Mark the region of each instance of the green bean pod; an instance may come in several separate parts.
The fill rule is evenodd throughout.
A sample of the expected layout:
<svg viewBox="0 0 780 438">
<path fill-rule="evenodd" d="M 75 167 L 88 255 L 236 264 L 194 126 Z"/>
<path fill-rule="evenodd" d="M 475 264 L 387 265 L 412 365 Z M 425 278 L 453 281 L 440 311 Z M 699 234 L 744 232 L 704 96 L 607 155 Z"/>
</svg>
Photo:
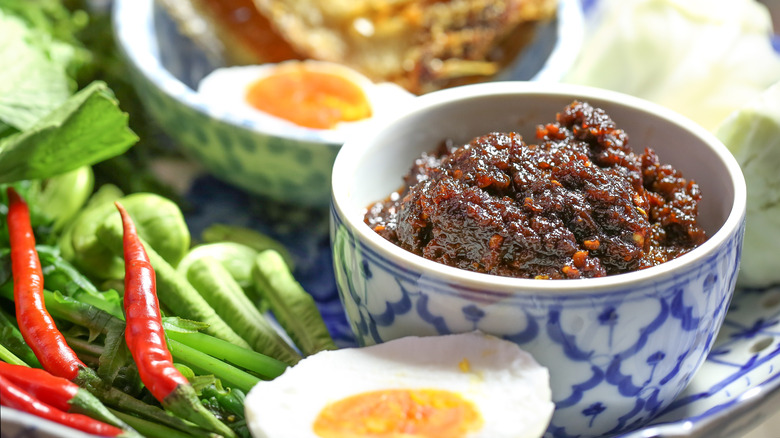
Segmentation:
<svg viewBox="0 0 780 438">
<path fill-rule="evenodd" d="M 259 253 L 255 260 L 255 264 L 253 268 L 253 278 L 257 287 L 269 304 L 271 310 L 280 324 L 305 356 L 313 354 L 323 350 L 333 350 L 337 348 L 331 337 L 313 298 L 295 279 L 282 257 L 275 250 L 266 250 Z"/>
<path fill-rule="evenodd" d="M 254 350 L 280 360 L 289 364 L 295 364 L 301 357 L 279 334 L 250 300 L 240 286 L 218 260 L 207 256 L 193 261 L 187 270 L 187 279 L 200 294 L 231 327 L 237 333 L 249 343 Z"/>
</svg>

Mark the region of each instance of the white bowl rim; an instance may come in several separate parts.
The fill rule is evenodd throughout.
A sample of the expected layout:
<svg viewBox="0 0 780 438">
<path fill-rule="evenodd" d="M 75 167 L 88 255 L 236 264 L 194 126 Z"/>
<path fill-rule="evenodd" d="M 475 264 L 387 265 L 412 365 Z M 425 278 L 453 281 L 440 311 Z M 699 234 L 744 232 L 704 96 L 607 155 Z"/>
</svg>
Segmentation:
<svg viewBox="0 0 780 438">
<path fill-rule="evenodd" d="M 332 177 L 332 206 L 361 242 L 389 261 L 448 283 L 468 288 L 515 294 L 532 294 L 540 292 L 547 294 L 586 294 L 630 290 L 633 286 L 671 277 L 677 272 L 693 269 L 699 260 L 705 259 L 715 252 L 740 229 L 746 214 L 746 184 L 740 166 L 732 154 L 716 136 L 688 118 L 670 109 L 646 100 L 610 90 L 571 84 L 517 81 L 507 81 L 469 85 L 438 91 L 419 97 L 410 111 L 374 125 L 372 133 L 377 136 L 402 119 L 410 118 L 429 109 L 455 101 L 481 97 L 508 95 L 545 95 L 610 101 L 648 113 L 681 127 L 702 140 L 725 166 L 734 192 L 734 201 L 727 217 L 720 228 L 700 246 L 677 258 L 647 269 L 597 278 L 560 280 L 549 281 L 508 277 L 473 272 L 445 265 L 408 252 L 383 238 L 363 222 L 363 214 L 350 207 L 349 193 L 350 177 L 355 163 L 367 149 L 366 137 L 347 141 L 336 157 Z"/>
<path fill-rule="evenodd" d="M 164 67 L 156 53 L 156 47 L 151 37 L 154 31 L 153 12 L 155 0 L 114 0 L 112 13 L 113 27 L 119 49 L 131 60 L 134 67 L 140 70 L 146 79 L 150 81 L 164 93 L 174 100 L 181 101 L 203 115 L 253 133 L 314 144 L 323 144 L 332 148 L 340 148 L 345 140 L 343 133 L 303 128 L 285 132 L 283 124 L 274 124 L 264 125 L 229 111 L 219 111 L 209 106 L 206 101 L 194 90 L 182 82 Z M 560 0 L 558 11 L 558 25 L 556 31 L 557 40 L 550 56 L 531 80 L 538 81 L 557 81 L 569 69 L 581 47 L 584 30 L 584 19 L 579 0 Z M 399 100 L 407 97 L 399 94 Z"/>
</svg>

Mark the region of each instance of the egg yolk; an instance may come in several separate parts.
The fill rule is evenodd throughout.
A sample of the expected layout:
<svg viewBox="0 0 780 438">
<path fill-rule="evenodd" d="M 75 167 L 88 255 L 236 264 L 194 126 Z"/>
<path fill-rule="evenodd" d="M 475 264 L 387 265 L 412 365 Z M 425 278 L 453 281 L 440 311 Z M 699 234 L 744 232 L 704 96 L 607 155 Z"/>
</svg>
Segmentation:
<svg viewBox="0 0 780 438">
<path fill-rule="evenodd" d="M 370 105 L 364 92 L 357 84 L 338 74 L 312 70 L 299 63 L 294 65 L 281 67 L 271 74 L 255 82 L 248 87 L 245 99 L 250 105 L 257 109 L 301 126 L 318 129 L 330 129 L 340 122 L 361 120 L 370 117 L 372 113 Z"/>
<path fill-rule="evenodd" d="M 434 389 L 393 389 L 368 392 L 351 396 L 327 405 L 320 413 L 314 423 L 313 428 L 316 435 L 322 438 L 354 438 L 361 437 L 384 438 L 434 438 L 438 437 L 461 438 L 481 427 L 484 421 L 473 403 L 454 392 Z"/>
</svg>

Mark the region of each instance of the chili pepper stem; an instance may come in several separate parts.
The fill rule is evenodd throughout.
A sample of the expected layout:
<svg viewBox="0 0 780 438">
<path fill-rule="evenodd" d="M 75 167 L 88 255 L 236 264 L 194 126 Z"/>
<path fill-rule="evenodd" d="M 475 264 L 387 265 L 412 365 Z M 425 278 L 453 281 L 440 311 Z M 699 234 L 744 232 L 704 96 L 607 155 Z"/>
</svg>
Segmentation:
<svg viewBox="0 0 780 438">
<path fill-rule="evenodd" d="M 209 411 L 203 405 L 198 398 L 194 388 L 190 385 L 179 385 L 167 396 L 162 400 L 162 404 L 166 409 L 179 416 L 203 427 L 209 430 L 217 432 L 225 437 L 233 438 L 237 436 L 228 426 L 218 419 Z"/>
<path fill-rule="evenodd" d="M 128 437 L 143 437 L 125 422 L 109 411 L 107 407 L 96 397 L 91 393 L 83 389 L 79 389 L 75 396 L 70 401 L 72 412 L 80 413 L 123 429 L 124 433 L 119 436 Z"/>
<path fill-rule="evenodd" d="M 126 437 L 141 437 L 138 433 L 117 417 L 110 413 L 106 407 L 93 395 L 73 382 L 61 377 L 55 376 L 47 371 L 40 369 L 0 362 L 0 375 L 33 397 L 55 409 L 71 413 L 79 413 L 127 431 Z"/>
<path fill-rule="evenodd" d="M 187 433 L 194 437 L 211 437 L 212 435 L 204 430 L 155 406 L 150 405 L 127 394 L 107 384 L 90 368 L 83 368 L 73 381 L 93 394 L 105 404 L 119 410 L 132 413 Z"/>
<path fill-rule="evenodd" d="M 149 438 L 191 438 L 191 435 L 170 427 L 164 426 L 158 423 L 150 421 L 121 412 L 110 409 L 113 413 L 128 423 L 145 436 Z M 215 433 L 212 438 L 217 438 Z"/>
<path fill-rule="evenodd" d="M 4 376 L 0 376 L 0 399 L 2 405 L 21 410 L 34 415 L 89 433 L 104 436 L 122 436 L 123 431 L 119 428 L 77 413 L 68 413 L 44 403 L 13 383 Z"/>
</svg>

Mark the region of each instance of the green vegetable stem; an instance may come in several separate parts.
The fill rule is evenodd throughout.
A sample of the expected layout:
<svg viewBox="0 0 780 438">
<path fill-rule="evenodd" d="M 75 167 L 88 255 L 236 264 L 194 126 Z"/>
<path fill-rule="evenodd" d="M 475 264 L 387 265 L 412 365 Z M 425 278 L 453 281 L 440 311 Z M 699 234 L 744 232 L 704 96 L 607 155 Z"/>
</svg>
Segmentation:
<svg viewBox="0 0 780 438">
<path fill-rule="evenodd" d="M 187 270 L 187 279 L 224 320 L 241 336 L 248 341 L 254 350 L 294 365 L 301 357 L 277 332 L 249 299 L 239 285 L 218 260 L 210 257 L 204 257 L 194 261 Z"/>
<path fill-rule="evenodd" d="M 13 353 L 0 343 L 0 360 L 10 364 L 24 366 L 28 365 L 22 360 L 15 355 Z"/>
<path fill-rule="evenodd" d="M 253 277 L 257 288 L 268 302 L 271 310 L 278 321 L 305 356 L 324 350 L 333 350 L 337 348 L 331 337 L 313 298 L 302 287 L 295 279 L 281 256 L 275 250 L 266 250 L 258 254 L 254 264 Z"/>
<path fill-rule="evenodd" d="M 203 354 L 196 349 L 188 346 L 170 338 L 169 347 L 171 352 L 177 360 L 191 367 L 201 373 L 212 373 L 219 376 L 228 384 L 236 387 L 244 391 L 248 391 L 261 380 L 231 365 L 223 362 L 216 358 Z"/>
<path fill-rule="evenodd" d="M 148 438 L 191 438 L 192 435 L 170 427 L 151 421 L 147 420 L 113 409 L 109 408 L 112 413 L 135 429 L 139 433 Z"/>
<path fill-rule="evenodd" d="M 287 369 L 288 364 L 273 358 L 249 349 L 239 347 L 221 339 L 195 331 L 182 330 L 177 327 L 171 327 L 167 322 L 172 318 L 165 318 L 164 323 L 168 338 L 202 353 L 235 365 L 252 372 L 266 379 L 273 379 L 282 374 Z M 212 368 L 208 371 L 227 381 L 232 381 L 227 374 L 219 373 Z M 192 362 L 193 365 L 200 366 L 200 363 Z M 178 361 L 183 359 L 174 354 Z"/>
</svg>

